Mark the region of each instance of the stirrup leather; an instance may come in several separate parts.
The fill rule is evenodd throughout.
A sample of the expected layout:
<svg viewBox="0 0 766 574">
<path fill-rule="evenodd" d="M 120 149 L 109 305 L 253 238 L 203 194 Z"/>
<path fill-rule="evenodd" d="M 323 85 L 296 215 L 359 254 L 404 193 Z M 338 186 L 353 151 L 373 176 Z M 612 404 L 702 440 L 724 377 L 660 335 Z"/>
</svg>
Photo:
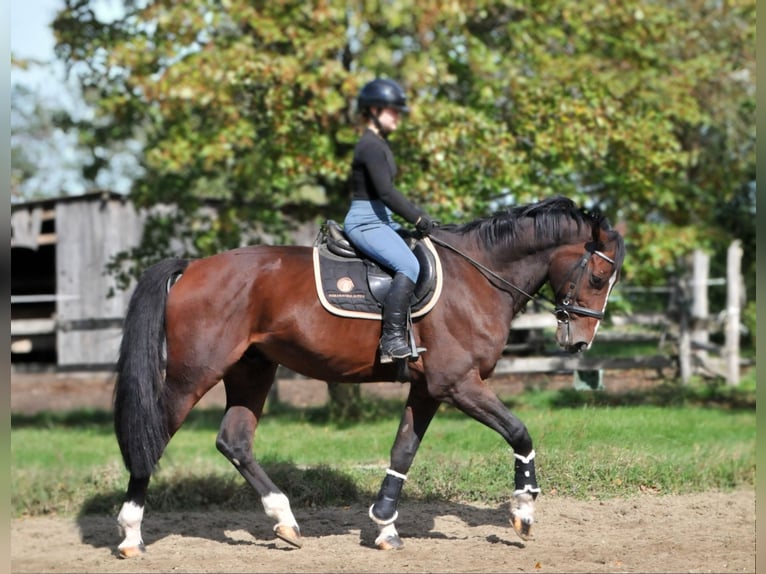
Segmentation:
<svg viewBox="0 0 766 574">
<path fill-rule="evenodd" d="M 426 348 L 417 346 L 414 335 L 412 323 L 411 312 L 408 310 L 406 322 L 406 331 L 402 340 L 402 345 L 397 344 L 396 348 L 390 350 L 386 353 L 383 348 L 383 337 L 381 337 L 381 342 L 379 346 L 380 352 L 380 360 L 381 364 L 386 364 L 391 363 L 395 360 L 407 358 L 411 361 L 416 361 L 419 357 L 419 355 L 427 350 Z M 404 337 L 408 338 L 405 342 Z M 393 342 L 398 344 L 398 341 Z"/>
</svg>

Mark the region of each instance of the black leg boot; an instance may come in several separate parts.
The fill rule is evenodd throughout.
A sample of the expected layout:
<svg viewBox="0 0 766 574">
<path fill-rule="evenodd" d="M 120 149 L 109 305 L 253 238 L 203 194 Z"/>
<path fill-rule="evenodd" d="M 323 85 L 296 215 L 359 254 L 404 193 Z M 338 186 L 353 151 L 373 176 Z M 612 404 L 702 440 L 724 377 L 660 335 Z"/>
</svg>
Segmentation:
<svg viewBox="0 0 766 574">
<path fill-rule="evenodd" d="M 410 305 L 411 296 L 416 285 L 405 275 L 397 272 L 393 279 L 390 291 L 387 295 L 383 305 L 383 322 L 380 343 L 380 357 L 381 363 L 389 363 L 396 359 L 408 358 L 412 353 L 406 331 L 406 323 Z"/>
</svg>

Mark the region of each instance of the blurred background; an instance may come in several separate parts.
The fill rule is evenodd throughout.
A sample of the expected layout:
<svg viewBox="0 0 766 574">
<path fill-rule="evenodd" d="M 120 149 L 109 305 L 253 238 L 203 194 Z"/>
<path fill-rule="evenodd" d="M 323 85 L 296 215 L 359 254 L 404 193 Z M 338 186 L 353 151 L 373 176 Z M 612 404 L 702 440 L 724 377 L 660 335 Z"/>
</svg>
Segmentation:
<svg viewBox="0 0 766 574">
<path fill-rule="evenodd" d="M 413 112 L 392 139 L 400 163 L 399 187 L 443 222 L 465 222 L 513 205 L 560 193 L 624 226 L 629 252 L 623 278 L 610 301 L 607 338 L 640 343 L 622 355 L 656 355 L 649 368 L 672 366 L 679 377 L 710 376 L 735 381 L 755 359 L 755 2 L 747 1 L 679 0 L 660 4 L 584 2 L 454 2 L 447 6 L 428 1 L 277 3 L 196 0 L 184 2 L 93 0 L 11 2 L 12 86 L 12 361 L 16 368 L 108 369 L 114 361 L 124 309 L 136 276 L 151 263 L 170 255 L 197 257 L 252 243 L 310 244 L 324 218 L 341 218 L 348 200 L 345 180 L 358 125 L 354 102 L 361 85 L 378 75 L 397 79 L 407 90 Z M 551 318 L 532 314 L 509 333 L 509 358 L 548 354 L 543 341 Z M 506 369 L 548 370 L 550 363 L 518 363 Z"/>
</svg>

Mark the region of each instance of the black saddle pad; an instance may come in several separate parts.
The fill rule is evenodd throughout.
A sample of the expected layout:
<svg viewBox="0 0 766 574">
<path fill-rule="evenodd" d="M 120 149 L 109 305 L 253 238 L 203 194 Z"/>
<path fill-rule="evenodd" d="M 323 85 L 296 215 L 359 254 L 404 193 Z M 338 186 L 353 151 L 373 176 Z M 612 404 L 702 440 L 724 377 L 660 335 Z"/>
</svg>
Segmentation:
<svg viewBox="0 0 766 574">
<path fill-rule="evenodd" d="M 323 228 L 315 243 L 313 256 L 315 278 L 318 296 L 322 304 L 328 311 L 340 316 L 380 320 L 383 301 L 390 287 L 394 274 L 371 260 L 359 256 L 353 249 L 338 236 L 339 228 L 335 223 L 333 233 L 335 239 Z M 420 263 L 420 272 L 413 297 L 412 312 L 413 318 L 422 316 L 429 312 L 436 303 L 441 292 L 442 274 L 440 261 L 432 243 L 426 238 L 415 243 L 413 251 Z M 340 250 L 337 242 L 340 238 Z"/>
</svg>

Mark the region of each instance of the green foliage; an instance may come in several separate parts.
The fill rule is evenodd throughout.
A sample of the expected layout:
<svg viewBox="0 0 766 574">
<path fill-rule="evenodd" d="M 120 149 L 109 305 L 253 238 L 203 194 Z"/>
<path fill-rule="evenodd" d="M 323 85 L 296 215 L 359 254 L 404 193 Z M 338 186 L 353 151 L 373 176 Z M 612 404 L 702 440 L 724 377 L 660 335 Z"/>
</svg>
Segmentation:
<svg viewBox="0 0 766 574">
<path fill-rule="evenodd" d="M 720 381 L 707 383 L 685 384 L 678 382 L 671 382 L 659 385 L 649 390 L 645 389 L 625 392 L 618 395 L 607 393 L 588 393 L 572 390 L 559 391 L 551 400 L 551 404 L 558 407 L 603 406 L 644 406 L 649 405 L 662 406 L 693 407 L 717 406 L 733 410 L 744 410 L 755 409 L 755 390 L 748 385 L 730 386 Z"/>
<path fill-rule="evenodd" d="M 132 194 L 138 205 L 178 204 L 180 219 L 164 230 L 156 251 L 164 249 L 179 228 L 191 231 L 190 251 L 200 255 L 235 246 L 267 232 L 283 239 L 291 218 L 339 217 L 346 205 L 346 172 L 355 138 L 353 101 L 362 84 L 378 74 L 400 79 L 410 93 L 414 112 L 393 139 L 401 163 L 400 188 L 445 222 L 482 216 L 505 202 L 526 201 L 561 192 L 586 205 L 599 204 L 613 221 L 627 221 L 630 254 L 625 270 L 628 278 L 649 283 L 665 277 L 692 246 L 720 250 L 738 231 L 720 225 L 716 214 L 754 180 L 755 106 L 755 3 L 751 0 L 721 3 L 710 0 L 677 0 L 653 3 L 550 0 L 539 2 L 401 0 L 355 4 L 333 0 L 317 3 L 190 0 L 186 2 L 124 1 L 124 15 L 110 22 L 99 20 L 91 9 L 96 0 L 80 0 L 61 10 L 54 23 L 58 53 L 79 76 L 94 105 L 93 143 L 135 138 L 143 143 L 142 169 Z M 158 256 L 149 242 L 127 258 L 129 274 Z M 220 224 L 194 225 L 198 207 L 213 198 Z"/>
</svg>

